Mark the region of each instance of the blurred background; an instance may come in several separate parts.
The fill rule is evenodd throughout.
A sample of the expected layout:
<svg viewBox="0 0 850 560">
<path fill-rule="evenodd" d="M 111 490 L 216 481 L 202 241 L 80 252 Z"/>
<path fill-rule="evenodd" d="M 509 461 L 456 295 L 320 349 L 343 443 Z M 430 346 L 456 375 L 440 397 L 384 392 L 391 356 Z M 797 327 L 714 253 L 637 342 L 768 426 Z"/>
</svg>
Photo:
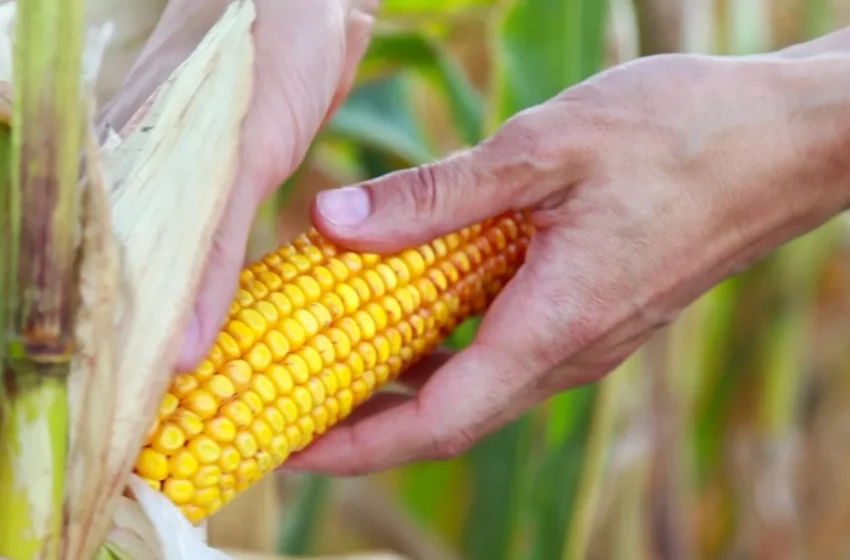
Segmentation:
<svg viewBox="0 0 850 560">
<path fill-rule="evenodd" d="M 269 477 L 212 519 L 209 540 L 217 546 L 312 556 L 381 549 L 398 551 L 415 560 L 694 559 L 850 558 L 850 416 L 850 288 L 850 250 L 845 222 L 836 221 L 786 246 L 750 270 L 719 285 L 604 381 L 555 397 L 455 460 L 415 465 L 378 475 L 347 479 L 310 475 Z M 358 87 L 317 141 L 303 167 L 265 206 L 253 232 L 250 259 L 308 228 L 307 205 L 315 192 L 431 160 L 490 135 L 507 117 L 606 67 L 638 56 L 675 51 L 732 54 L 772 50 L 850 25 L 850 0 L 386 0 L 374 41 L 361 70 Z M 451 344 L 463 345 L 474 332 L 474 321 L 458 331 Z"/>
</svg>

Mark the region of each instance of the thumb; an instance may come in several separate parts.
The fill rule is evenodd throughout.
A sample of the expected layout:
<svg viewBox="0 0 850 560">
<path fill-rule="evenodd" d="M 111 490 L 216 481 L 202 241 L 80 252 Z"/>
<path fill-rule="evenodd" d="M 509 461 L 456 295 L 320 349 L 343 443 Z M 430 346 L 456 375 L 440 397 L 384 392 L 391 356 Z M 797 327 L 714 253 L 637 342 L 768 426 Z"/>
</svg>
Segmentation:
<svg viewBox="0 0 850 560">
<path fill-rule="evenodd" d="M 392 252 L 423 243 L 509 210 L 527 209 L 539 202 L 563 184 L 564 177 L 554 169 L 559 163 L 548 150 L 540 151 L 535 148 L 545 141 L 536 138 L 534 126 L 536 119 L 516 120 L 483 143 L 435 162 L 396 172 L 355 185 L 320 192 L 311 206 L 312 222 L 318 231 L 333 241 L 351 249 L 378 252 Z"/>
</svg>

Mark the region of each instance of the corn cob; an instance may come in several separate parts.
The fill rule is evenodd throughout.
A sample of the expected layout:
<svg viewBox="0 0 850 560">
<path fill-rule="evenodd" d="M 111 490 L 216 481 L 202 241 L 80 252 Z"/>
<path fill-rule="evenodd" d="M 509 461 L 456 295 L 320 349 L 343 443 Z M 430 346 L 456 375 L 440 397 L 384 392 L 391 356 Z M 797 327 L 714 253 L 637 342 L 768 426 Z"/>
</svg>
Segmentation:
<svg viewBox="0 0 850 560">
<path fill-rule="evenodd" d="M 298 451 L 341 420 L 384 384 L 400 375 L 419 358 L 435 348 L 462 320 L 485 309 L 520 266 L 533 229 L 524 213 L 511 212 L 445 236 L 425 245 L 389 256 L 342 251 L 312 229 L 243 270 L 229 316 L 207 356 L 194 372 L 178 374 L 165 395 L 134 469 L 153 488 L 164 493 L 194 523 L 199 523 L 265 474 L 281 465 L 290 453 Z"/>
</svg>

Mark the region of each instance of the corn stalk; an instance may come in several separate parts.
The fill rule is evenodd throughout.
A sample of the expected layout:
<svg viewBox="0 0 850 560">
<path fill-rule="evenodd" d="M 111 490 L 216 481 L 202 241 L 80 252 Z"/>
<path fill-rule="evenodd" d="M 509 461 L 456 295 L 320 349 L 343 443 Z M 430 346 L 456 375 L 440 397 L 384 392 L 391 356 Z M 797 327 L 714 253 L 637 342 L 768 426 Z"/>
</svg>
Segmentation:
<svg viewBox="0 0 850 560">
<path fill-rule="evenodd" d="M 59 558 L 63 524 L 64 479 L 68 440 L 67 384 L 73 347 L 75 231 L 77 223 L 77 187 L 82 116 L 80 95 L 84 0 L 29 0 L 19 6 L 14 60 L 15 92 L 13 96 L 11 178 L 7 198 L 10 250 L 6 263 L 4 300 L 10 313 L 4 315 L 6 333 L 4 344 L 2 422 L 0 429 L 0 556 L 16 560 Z"/>
</svg>

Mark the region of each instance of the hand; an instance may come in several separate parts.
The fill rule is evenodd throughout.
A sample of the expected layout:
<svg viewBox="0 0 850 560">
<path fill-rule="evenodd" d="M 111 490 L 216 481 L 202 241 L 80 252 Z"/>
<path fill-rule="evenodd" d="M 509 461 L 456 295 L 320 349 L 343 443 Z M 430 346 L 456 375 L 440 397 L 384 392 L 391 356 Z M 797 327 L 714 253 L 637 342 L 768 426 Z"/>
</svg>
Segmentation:
<svg viewBox="0 0 850 560">
<path fill-rule="evenodd" d="M 309 2 L 293 0 L 256 0 L 257 15 L 253 30 L 256 51 L 254 96 L 242 126 L 242 159 L 233 192 L 236 198 L 227 208 L 217 231 L 178 364 L 182 370 L 193 368 L 204 356 L 215 339 L 234 295 L 242 267 L 251 224 L 260 204 L 267 196 L 296 170 L 315 135 L 350 91 L 357 68 L 368 44 L 379 0 L 316 0 Z M 200 11 L 193 0 L 171 0 L 161 21 L 115 100 L 103 112 L 114 128 L 120 127 L 144 100 L 192 50 L 226 7 L 227 2 L 215 0 Z"/>
<path fill-rule="evenodd" d="M 390 174 L 357 186 L 320 193 L 313 207 L 313 222 L 325 236 L 354 249 L 383 252 L 410 247 L 509 209 L 531 208 L 537 230 L 524 265 L 487 312 L 472 345 L 451 356 L 438 355 L 409 377 L 420 389 L 415 396 L 379 394 L 348 420 L 287 461 L 286 468 L 345 474 L 369 473 L 417 460 L 451 458 L 553 394 L 602 378 L 704 291 L 791 238 L 817 225 L 847 206 L 850 174 L 848 104 L 840 72 L 849 70 L 845 61 L 839 72 L 771 58 L 719 58 L 684 55 L 666 55 L 639 60 L 602 73 L 543 104 L 520 113 L 479 146 L 429 165 Z"/>
</svg>

